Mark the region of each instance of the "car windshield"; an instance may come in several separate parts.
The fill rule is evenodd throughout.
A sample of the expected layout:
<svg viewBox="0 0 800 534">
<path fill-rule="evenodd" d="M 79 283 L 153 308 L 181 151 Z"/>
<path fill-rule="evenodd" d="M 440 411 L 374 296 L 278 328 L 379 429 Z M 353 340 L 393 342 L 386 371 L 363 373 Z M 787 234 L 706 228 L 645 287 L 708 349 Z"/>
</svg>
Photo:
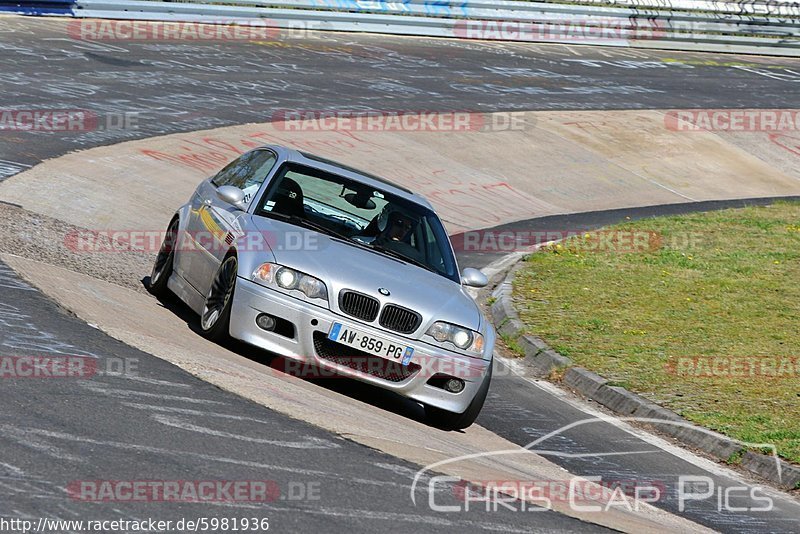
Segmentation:
<svg viewBox="0 0 800 534">
<path fill-rule="evenodd" d="M 428 208 L 375 187 L 315 168 L 293 163 L 286 163 L 279 169 L 259 204 L 257 215 L 291 221 L 343 239 L 355 244 L 432 271 L 456 282 L 460 282 L 456 265 L 445 229 L 436 214 Z"/>
</svg>

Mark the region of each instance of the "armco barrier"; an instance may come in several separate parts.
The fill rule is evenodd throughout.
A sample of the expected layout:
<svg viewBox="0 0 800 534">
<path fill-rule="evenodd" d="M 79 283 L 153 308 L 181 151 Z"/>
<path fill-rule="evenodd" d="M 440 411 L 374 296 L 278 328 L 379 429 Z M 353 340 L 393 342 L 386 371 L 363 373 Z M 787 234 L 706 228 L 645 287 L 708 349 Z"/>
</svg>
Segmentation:
<svg viewBox="0 0 800 534">
<path fill-rule="evenodd" d="M 579 0 L 575 3 L 504 0 L 397 0 L 249 0 L 229 1 L 197 0 L 190 2 L 143 0 L 57 0 L 46 2 L 0 2 L 0 11 L 37 15 L 65 15 L 84 18 L 222 23 L 261 23 L 278 28 L 296 28 L 474 39 L 549 42 L 682 50 L 763 54 L 800 57 L 800 2 L 731 2 L 675 0 Z"/>
</svg>

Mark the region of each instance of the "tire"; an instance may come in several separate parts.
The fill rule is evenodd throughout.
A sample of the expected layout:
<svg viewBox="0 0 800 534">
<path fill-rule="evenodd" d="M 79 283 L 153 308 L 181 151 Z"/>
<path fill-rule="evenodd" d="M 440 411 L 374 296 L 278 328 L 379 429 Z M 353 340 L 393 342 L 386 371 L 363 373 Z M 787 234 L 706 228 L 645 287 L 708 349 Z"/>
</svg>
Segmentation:
<svg viewBox="0 0 800 534">
<path fill-rule="evenodd" d="M 426 405 L 425 410 L 427 422 L 431 425 L 444 430 L 459 430 L 466 429 L 474 423 L 481 411 L 485 402 L 488 392 L 492 375 L 492 364 L 489 369 L 478 391 L 466 410 L 462 413 L 455 413 L 435 407 Z"/>
<path fill-rule="evenodd" d="M 229 337 L 230 316 L 238 269 L 238 261 L 236 255 L 229 255 L 223 261 L 214 277 L 200 317 L 200 326 L 201 334 L 206 338 L 218 342 L 223 341 Z"/>
<path fill-rule="evenodd" d="M 174 257 L 178 234 L 179 219 L 175 218 L 170 224 L 157 256 L 154 262 L 150 277 L 146 285 L 146 289 L 152 294 L 157 297 L 163 297 L 170 293 L 167 284 L 173 270 Z"/>
</svg>

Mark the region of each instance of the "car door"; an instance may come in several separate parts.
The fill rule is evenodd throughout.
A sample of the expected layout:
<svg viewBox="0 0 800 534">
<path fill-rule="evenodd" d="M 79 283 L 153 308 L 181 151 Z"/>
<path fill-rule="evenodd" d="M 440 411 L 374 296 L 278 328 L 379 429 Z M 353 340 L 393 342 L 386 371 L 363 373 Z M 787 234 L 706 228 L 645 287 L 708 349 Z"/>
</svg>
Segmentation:
<svg viewBox="0 0 800 534">
<path fill-rule="evenodd" d="M 191 200 L 185 239 L 191 246 L 182 252 L 181 273 L 188 282 L 203 295 L 207 294 L 218 268 L 231 246 L 243 234 L 241 220 L 278 158 L 272 151 L 265 149 L 256 149 L 245 154 L 227 166 L 214 177 L 203 182 L 197 189 Z M 217 197 L 217 188 L 228 185 L 240 188 L 244 193 L 244 201 L 238 207 L 230 204 Z"/>
</svg>

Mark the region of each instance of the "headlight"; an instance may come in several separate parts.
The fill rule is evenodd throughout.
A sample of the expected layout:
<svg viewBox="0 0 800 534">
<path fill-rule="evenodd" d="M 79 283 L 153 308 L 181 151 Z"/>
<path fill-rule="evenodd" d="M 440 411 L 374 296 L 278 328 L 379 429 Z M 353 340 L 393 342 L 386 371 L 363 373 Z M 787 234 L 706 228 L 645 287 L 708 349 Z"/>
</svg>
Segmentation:
<svg viewBox="0 0 800 534">
<path fill-rule="evenodd" d="M 283 288 L 291 290 L 297 288 L 299 277 L 297 272 L 285 267 L 278 268 L 276 275 L 276 280 L 278 285 Z"/>
<path fill-rule="evenodd" d="M 308 298 L 318 298 L 327 300 L 327 290 L 325 284 L 320 280 L 304 274 L 300 279 L 298 287 Z"/>
<path fill-rule="evenodd" d="M 440 321 L 436 321 L 425 333 L 440 343 L 448 342 L 460 349 L 478 354 L 482 353 L 484 344 L 483 336 L 479 333 L 453 324 Z"/>
<path fill-rule="evenodd" d="M 267 285 L 275 284 L 280 288 L 286 290 L 299 290 L 309 298 L 327 300 L 328 297 L 326 285 L 320 280 L 314 277 L 287 267 L 270 263 L 264 263 L 253 272 L 252 279 L 257 282 Z"/>
</svg>

